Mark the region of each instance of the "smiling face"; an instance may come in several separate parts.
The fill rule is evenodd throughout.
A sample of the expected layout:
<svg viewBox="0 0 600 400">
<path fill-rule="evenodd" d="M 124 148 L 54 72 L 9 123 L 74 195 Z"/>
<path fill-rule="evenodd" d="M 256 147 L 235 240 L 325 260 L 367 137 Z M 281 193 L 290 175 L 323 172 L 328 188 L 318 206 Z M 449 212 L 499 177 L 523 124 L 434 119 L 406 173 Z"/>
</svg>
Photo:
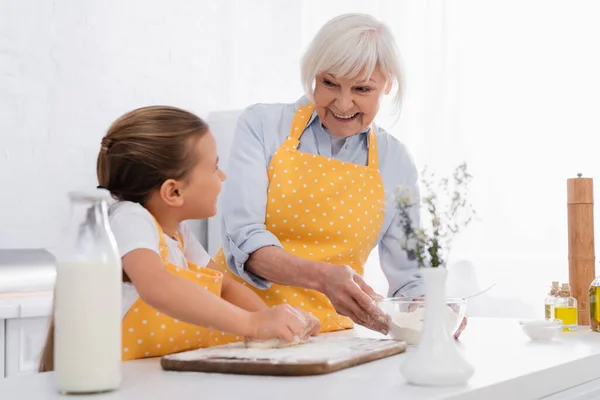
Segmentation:
<svg viewBox="0 0 600 400">
<path fill-rule="evenodd" d="M 371 77 L 367 81 L 361 76 L 354 78 L 333 75 L 329 73 L 321 73 L 316 76 L 315 87 L 313 95 L 316 111 L 322 123 L 333 135 L 341 137 L 348 137 L 356 134 L 368 128 L 378 112 L 383 94 L 388 94 L 391 87 L 388 83 L 386 78 L 379 68 L 375 68 Z"/>
</svg>

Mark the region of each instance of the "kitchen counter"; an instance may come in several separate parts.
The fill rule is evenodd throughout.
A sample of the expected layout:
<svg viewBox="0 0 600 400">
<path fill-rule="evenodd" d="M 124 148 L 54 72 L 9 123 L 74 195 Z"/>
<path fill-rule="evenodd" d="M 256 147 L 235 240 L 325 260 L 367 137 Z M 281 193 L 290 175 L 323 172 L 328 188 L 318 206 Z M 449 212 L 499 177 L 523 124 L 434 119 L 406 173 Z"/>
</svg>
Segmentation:
<svg viewBox="0 0 600 400">
<path fill-rule="evenodd" d="M 43 249 L 0 249 L 0 294 L 43 292 L 51 291 L 53 290 L 56 277 L 55 262 L 54 256 L 49 252 Z"/>
<path fill-rule="evenodd" d="M 467 385 L 459 387 L 436 388 L 418 387 L 406 384 L 399 372 L 399 367 L 406 358 L 405 353 L 326 375 L 307 377 L 271 377 L 194 373 L 169 372 L 161 370 L 158 358 L 124 362 L 122 387 L 117 391 L 93 396 L 77 396 L 78 399 L 136 399 L 195 398 L 199 396 L 205 399 L 222 398 L 264 399 L 265 393 L 269 393 L 269 398 L 296 400 L 341 398 L 346 399 L 493 399 L 574 399 L 591 393 L 600 394 L 600 333 L 594 333 L 582 326 L 578 332 L 563 332 L 552 342 L 532 342 L 521 330 L 517 320 L 510 319 L 488 319 L 472 318 L 459 343 L 468 359 L 474 364 L 476 372 Z M 0 382 L 1 399 L 61 399 L 54 389 L 52 373 L 10 377 Z M 333 334 L 344 336 L 382 337 L 359 327 L 353 330 Z"/>
</svg>

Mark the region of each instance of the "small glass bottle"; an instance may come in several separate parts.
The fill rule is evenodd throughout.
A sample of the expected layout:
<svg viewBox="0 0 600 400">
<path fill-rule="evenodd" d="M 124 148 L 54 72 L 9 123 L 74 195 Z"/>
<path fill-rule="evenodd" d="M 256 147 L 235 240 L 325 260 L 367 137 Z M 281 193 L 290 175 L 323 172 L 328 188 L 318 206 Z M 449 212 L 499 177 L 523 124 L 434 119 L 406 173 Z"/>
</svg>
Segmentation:
<svg viewBox="0 0 600 400">
<path fill-rule="evenodd" d="M 558 293 L 555 303 L 555 318 L 561 320 L 563 325 L 563 331 L 573 331 L 577 330 L 578 320 L 577 300 L 571 296 L 571 290 L 569 284 L 563 283 Z"/>
<path fill-rule="evenodd" d="M 589 290 L 589 302 L 590 322 L 590 326 L 591 330 L 596 332 L 600 332 L 600 276 L 597 276 L 594 280 L 590 285 Z"/>
<path fill-rule="evenodd" d="M 555 319 L 555 302 L 559 288 L 559 281 L 553 281 L 549 291 L 548 295 L 545 300 L 545 319 Z"/>
<path fill-rule="evenodd" d="M 71 207 L 70 220 L 61 239 L 62 245 L 57 254 L 54 311 L 54 379 L 59 392 L 69 394 L 104 392 L 117 389 L 121 382 L 121 300 L 122 278 L 121 263 L 114 236 L 108 224 L 107 203 L 109 193 L 101 188 L 90 191 L 69 193 Z"/>
</svg>

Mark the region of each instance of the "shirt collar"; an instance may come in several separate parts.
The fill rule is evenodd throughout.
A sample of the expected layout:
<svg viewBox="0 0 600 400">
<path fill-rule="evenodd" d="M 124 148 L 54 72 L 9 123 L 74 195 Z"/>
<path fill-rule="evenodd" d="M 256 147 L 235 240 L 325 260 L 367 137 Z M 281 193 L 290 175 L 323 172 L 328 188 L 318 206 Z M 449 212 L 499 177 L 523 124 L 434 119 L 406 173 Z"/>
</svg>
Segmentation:
<svg viewBox="0 0 600 400">
<path fill-rule="evenodd" d="M 314 124 L 319 124 L 319 126 L 323 131 L 329 135 L 332 135 L 320 125 L 321 123 L 320 119 L 317 114 L 315 109 L 314 110 L 307 124 L 305 129 L 312 125 L 310 124 L 316 123 Z M 296 108 L 301 105 L 305 105 L 310 101 L 308 97 L 304 95 L 298 99 L 295 104 Z M 369 126 L 357 134 L 353 135 L 352 137 L 358 136 L 365 133 L 369 132 L 370 128 L 370 126 Z"/>
<path fill-rule="evenodd" d="M 331 135 L 331 133 L 323 127 L 316 111 L 317 110 L 314 110 L 308 122 L 306 127 L 310 126 L 312 124 L 316 124 L 325 132 L 329 135 Z M 349 137 L 353 137 L 360 136 L 361 134 L 365 134 L 370 131 L 370 126 L 368 126 L 368 127 L 356 134 Z"/>
</svg>

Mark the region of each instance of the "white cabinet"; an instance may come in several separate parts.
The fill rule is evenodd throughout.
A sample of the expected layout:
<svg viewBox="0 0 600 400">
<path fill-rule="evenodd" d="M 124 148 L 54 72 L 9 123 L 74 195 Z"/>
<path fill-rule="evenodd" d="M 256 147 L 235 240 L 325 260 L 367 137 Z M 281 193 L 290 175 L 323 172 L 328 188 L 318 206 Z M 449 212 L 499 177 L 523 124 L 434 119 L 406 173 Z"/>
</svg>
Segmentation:
<svg viewBox="0 0 600 400">
<path fill-rule="evenodd" d="M 56 276 L 55 259 L 51 253 L 43 249 L 0 249 L 0 379 L 10 376 L 33 373 L 37 371 L 38 359 L 44 344 L 47 331 L 47 326 L 52 309 L 52 301 L 54 285 Z"/>
<path fill-rule="evenodd" d="M 4 377 L 5 377 L 5 343 L 5 320 L 1 319 L 0 320 L 0 379 Z"/>
<path fill-rule="evenodd" d="M 37 371 L 39 361 L 39 357 L 44 345 L 46 336 L 49 319 L 48 317 L 32 317 L 30 318 L 19 318 L 6 320 L 5 325 L 5 377 L 32 373 Z"/>
<path fill-rule="evenodd" d="M 25 295 L 0 295 L 0 378 L 25 374 L 36 373 L 40 354 L 45 342 L 52 306 L 52 292 Z"/>
</svg>

